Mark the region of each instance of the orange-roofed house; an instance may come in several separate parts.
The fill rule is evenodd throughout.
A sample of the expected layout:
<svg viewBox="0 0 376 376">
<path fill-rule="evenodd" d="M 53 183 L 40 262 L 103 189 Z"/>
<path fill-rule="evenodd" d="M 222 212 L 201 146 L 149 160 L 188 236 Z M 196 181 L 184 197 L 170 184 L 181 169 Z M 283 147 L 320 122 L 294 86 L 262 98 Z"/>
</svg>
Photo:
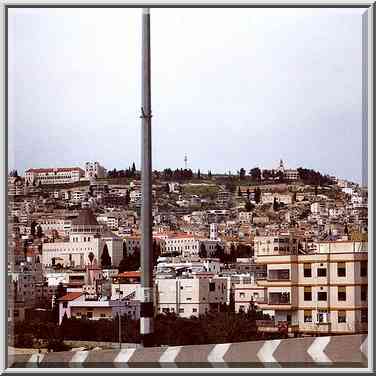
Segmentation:
<svg viewBox="0 0 376 376">
<path fill-rule="evenodd" d="M 63 318 L 65 313 L 66 313 L 68 318 L 72 317 L 71 316 L 71 303 L 75 301 L 84 301 L 84 294 L 80 292 L 68 292 L 67 294 L 59 298 L 57 301 L 59 305 L 59 326 L 61 323 Z"/>
</svg>

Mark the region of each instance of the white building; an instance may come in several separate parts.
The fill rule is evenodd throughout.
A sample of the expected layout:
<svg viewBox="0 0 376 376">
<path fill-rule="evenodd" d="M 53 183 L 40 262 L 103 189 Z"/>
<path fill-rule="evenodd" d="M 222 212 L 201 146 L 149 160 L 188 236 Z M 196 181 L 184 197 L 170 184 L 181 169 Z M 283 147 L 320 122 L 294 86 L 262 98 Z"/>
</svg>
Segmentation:
<svg viewBox="0 0 376 376">
<path fill-rule="evenodd" d="M 214 277 L 213 273 L 199 273 L 192 278 L 160 279 L 156 279 L 157 309 L 158 313 L 164 313 L 173 312 L 182 317 L 188 318 L 192 316 L 197 316 L 213 311 L 218 312 L 221 304 L 226 304 L 227 298 L 227 278 Z"/>
<path fill-rule="evenodd" d="M 85 165 L 85 177 L 89 179 L 92 178 L 105 178 L 107 174 L 106 169 L 99 164 L 99 162 L 86 162 Z"/>
<path fill-rule="evenodd" d="M 84 175 L 84 171 L 80 168 L 74 167 L 72 168 L 50 168 L 30 169 L 25 172 L 25 179 L 29 184 L 35 182 L 37 185 L 40 181 L 41 184 L 64 184 L 78 182 Z"/>
<path fill-rule="evenodd" d="M 100 265 L 104 246 L 107 245 L 108 252 L 113 266 L 118 266 L 122 258 L 123 248 L 122 239 L 109 231 L 103 231 L 102 227 L 99 225 L 90 209 L 82 209 L 78 217 L 72 220 L 69 242 L 43 243 L 42 254 L 42 263 L 46 266 L 50 266 L 59 263 L 66 266 L 79 266 L 84 267 L 91 264 L 89 254 L 94 254 L 93 265 Z"/>
</svg>

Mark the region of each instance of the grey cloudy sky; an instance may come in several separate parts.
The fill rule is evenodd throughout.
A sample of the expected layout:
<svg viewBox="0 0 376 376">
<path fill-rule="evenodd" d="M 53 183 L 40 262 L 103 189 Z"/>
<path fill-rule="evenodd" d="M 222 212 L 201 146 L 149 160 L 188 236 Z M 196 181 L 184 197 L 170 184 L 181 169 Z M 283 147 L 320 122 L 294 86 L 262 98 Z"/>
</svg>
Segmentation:
<svg viewBox="0 0 376 376">
<path fill-rule="evenodd" d="M 223 172 L 255 167 L 274 168 L 282 157 L 287 166 L 312 168 L 341 177 L 361 182 L 362 111 L 361 92 L 362 53 L 361 48 L 361 15 L 364 9 L 151 9 L 153 144 L 153 169 L 184 167 L 184 153 L 188 154 L 188 166 L 195 170 Z M 39 167 L 83 166 L 85 161 L 98 160 L 107 168 L 126 168 L 134 161 L 140 167 L 141 29 L 141 9 L 9 9 L 9 167 L 18 169 L 22 174 L 26 168 Z"/>
</svg>

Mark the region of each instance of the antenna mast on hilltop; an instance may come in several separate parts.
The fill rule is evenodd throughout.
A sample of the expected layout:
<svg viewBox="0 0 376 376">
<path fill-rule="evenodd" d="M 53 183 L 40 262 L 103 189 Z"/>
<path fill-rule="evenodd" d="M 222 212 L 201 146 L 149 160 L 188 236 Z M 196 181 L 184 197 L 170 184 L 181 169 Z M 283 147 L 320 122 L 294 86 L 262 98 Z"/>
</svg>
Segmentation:
<svg viewBox="0 0 376 376">
<path fill-rule="evenodd" d="M 187 165 L 188 159 L 186 154 L 184 158 L 185 166 L 186 171 L 187 169 Z"/>
</svg>

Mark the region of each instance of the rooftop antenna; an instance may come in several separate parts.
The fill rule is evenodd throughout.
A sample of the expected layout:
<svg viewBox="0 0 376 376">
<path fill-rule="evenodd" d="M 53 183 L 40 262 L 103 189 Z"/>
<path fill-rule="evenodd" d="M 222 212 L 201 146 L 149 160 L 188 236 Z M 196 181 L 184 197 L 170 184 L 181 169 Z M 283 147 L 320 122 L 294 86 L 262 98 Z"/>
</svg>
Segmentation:
<svg viewBox="0 0 376 376">
<path fill-rule="evenodd" d="M 188 159 L 186 154 L 184 158 L 185 166 L 186 171 L 187 169 L 187 165 Z"/>
</svg>

